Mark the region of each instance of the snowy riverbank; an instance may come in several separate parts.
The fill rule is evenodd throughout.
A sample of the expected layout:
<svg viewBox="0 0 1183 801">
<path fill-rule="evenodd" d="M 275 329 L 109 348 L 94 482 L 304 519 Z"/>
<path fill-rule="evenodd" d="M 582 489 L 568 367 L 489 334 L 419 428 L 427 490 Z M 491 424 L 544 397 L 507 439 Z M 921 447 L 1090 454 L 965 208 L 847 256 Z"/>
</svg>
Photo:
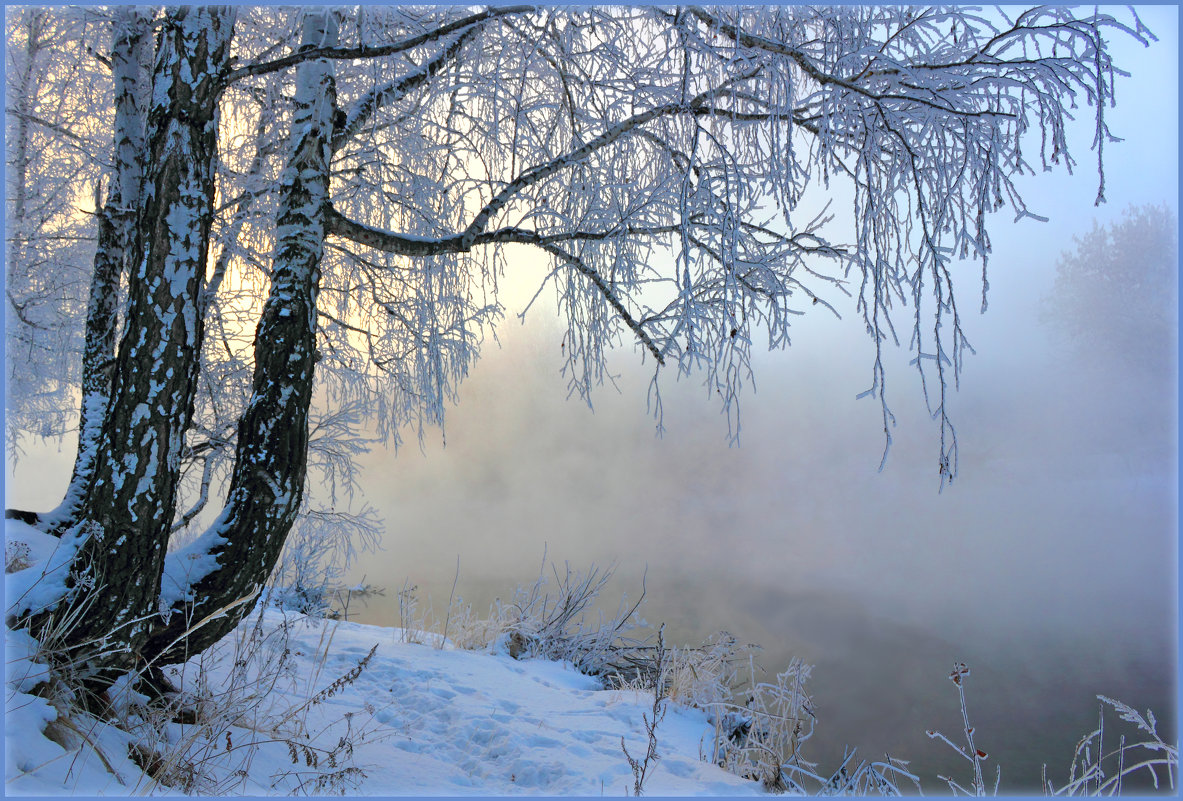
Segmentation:
<svg viewBox="0 0 1183 801">
<path fill-rule="evenodd" d="M 652 694 L 600 689 L 598 682 L 559 662 L 513 659 L 507 653 L 466 651 L 403 641 L 400 630 L 267 611 L 253 637 L 250 628 L 206 664 L 215 718 L 198 724 L 160 723 L 162 740 L 187 753 L 173 771 L 201 793 L 286 794 L 295 791 L 379 795 L 468 794 L 631 795 L 635 779 L 621 747 L 621 737 L 634 756 L 643 757 L 648 743 L 643 717 L 652 704 Z M 68 723 L 49 727 L 50 735 L 78 748 L 68 750 L 41 731 L 57 714 L 46 700 L 20 691 L 37 682 L 38 666 L 29 661 L 31 642 L 24 634 L 8 632 L 7 794 L 77 793 L 118 795 L 170 791 L 141 770 L 128 754 L 129 735 L 114 725 Z M 713 728 L 702 711 L 671 707 L 657 727 L 660 761 L 650 768 L 644 791 L 651 795 L 758 794 L 760 788 L 699 758 L 709 747 Z M 133 719 L 135 696 L 124 689 L 120 713 Z M 249 657 L 244 676 L 233 677 L 235 655 Z M 186 690 L 191 688 L 199 664 L 187 665 Z M 360 673 L 355 668 L 374 649 Z"/>
<path fill-rule="evenodd" d="M 773 681 L 739 684 L 735 668 L 743 649 L 724 637 L 690 650 L 667 647 L 662 639 L 640 651 L 617 638 L 620 623 L 588 629 L 572 617 L 602 586 L 594 573 L 556 577 L 555 595 L 540 596 L 540 584 L 522 592 L 487 621 L 459 613 L 443 624 L 449 640 L 423 627 L 391 628 L 307 616 L 273 608 L 250 614 L 227 639 L 181 666 L 165 668 L 166 677 L 181 690 L 168 706 L 149 703 L 123 680 L 86 705 L 76 694 L 77 678 L 42 664 L 54 649 L 52 631 L 41 646 L 24 631 L 6 630 L 6 795 L 510 795 L 633 795 L 640 783 L 646 795 L 757 795 L 771 789 L 830 794 L 914 791 L 918 780 L 902 762 L 866 762 L 850 753 L 844 765 L 809 766 L 799 755 L 813 728 L 813 707 L 804 689 L 810 668 L 797 662 Z M 1105 724 L 1105 749 L 1094 731 L 1072 763 L 1067 784 L 1049 789 L 1069 794 L 1170 789 L 1177 773 L 1177 746 L 1160 738 L 1154 717 L 1100 696 L 1109 717 L 1121 717 L 1127 734 L 1114 750 L 1114 722 Z M 6 521 L 6 589 L 8 610 L 20 607 L 46 583 L 57 542 L 16 521 Z M 946 785 L 986 792 L 997 777 L 972 739 L 966 752 L 947 740 L 968 762 L 973 775 L 930 783 L 929 791 Z M 579 671 L 573 663 L 525 656 L 559 652 L 610 681 Z M 967 669 L 949 674 L 959 692 Z M 1103 769 L 1090 754 L 1105 753 Z"/>
</svg>

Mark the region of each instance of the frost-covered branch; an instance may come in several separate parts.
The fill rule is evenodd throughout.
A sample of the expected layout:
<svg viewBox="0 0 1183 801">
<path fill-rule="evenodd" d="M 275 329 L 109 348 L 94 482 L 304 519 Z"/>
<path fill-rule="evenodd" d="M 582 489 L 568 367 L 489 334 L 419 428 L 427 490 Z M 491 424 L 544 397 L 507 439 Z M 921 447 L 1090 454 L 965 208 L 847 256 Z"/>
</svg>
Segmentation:
<svg viewBox="0 0 1183 801">
<path fill-rule="evenodd" d="M 653 356 L 659 365 L 664 366 L 665 362 L 662 352 L 644 329 L 641 323 L 634 319 L 605 279 L 594 269 L 577 256 L 553 244 L 543 244 L 541 247 L 572 267 L 579 273 L 587 278 L 605 300 Z"/>
<path fill-rule="evenodd" d="M 558 171 L 577 165 L 597 151 L 612 144 L 633 129 L 659 118 L 684 113 L 706 112 L 709 108 L 706 104 L 711 100 L 727 92 L 733 83 L 745 80 L 755 76 L 753 72 L 732 78 L 719 86 L 705 91 L 686 102 L 663 104 L 634 115 L 610 128 L 580 147 L 524 172 L 495 194 L 475 216 L 461 236 L 462 240 L 467 243 L 474 242 L 477 236 L 484 231 L 489 221 L 521 191 L 542 181 Z"/>
<path fill-rule="evenodd" d="M 332 139 L 332 149 L 337 151 L 347 139 L 357 134 L 378 108 L 385 104 L 395 104 L 413 90 L 425 84 L 458 55 L 466 43 L 478 33 L 481 20 L 466 26 L 466 30 L 433 59 L 421 67 L 387 84 L 376 87 L 357 100 L 345 115 L 343 124 L 335 130 Z"/>
<path fill-rule="evenodd" d="M 262 75 L 296 66 L 306 61 L 322 59 L 341 60 L 355 60 L 384 57 L 398 54 L 444 37 L 458 30 L 504 15 L 525 13 L 534 10 L 533 6 L 518 5 L 514 6 L 494 7 L 442 25 L 430 31 L 385 45 L 363 44 L 353 47 L 324 46 L 307 48 L 280 58 L 260 63 L 251 64 L 231 70 L 224 81 L 227 85 L 247 77 Z"/>
<path fill-rule="evenodd" d="M 14 107 L 10 107 L 5 109 L 5 113 L 44 127 L 58 134 L 84 146 L 92 144 L 86 139 L 70 130 L 66 125 L 47 120 L 36 115 Z"/>
</svg>

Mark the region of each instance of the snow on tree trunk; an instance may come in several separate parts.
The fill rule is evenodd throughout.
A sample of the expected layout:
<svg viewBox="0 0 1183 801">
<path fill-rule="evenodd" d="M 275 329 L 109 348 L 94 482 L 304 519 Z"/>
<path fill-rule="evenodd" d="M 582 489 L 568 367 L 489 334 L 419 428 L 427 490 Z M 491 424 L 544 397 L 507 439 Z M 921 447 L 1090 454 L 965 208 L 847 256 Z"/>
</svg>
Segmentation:
<svg viewBox="0 0 1183 801">
<path fill-rule="evenodd" d="M 98 208 L 99 197 L 95 193 L 99 230 L 88 304 L 82 370 L 82 395 L 77 453 L 71 479 L 63 500 L 55 510 L 43 516 L 39 526 L 48 533 L 59 534 L 74 524 L 93 475 L 111 386 L 118 327 L 118 300 L 120 279 L 130 260 L 136 210 L 141 206 L 141 184 L 144 176 L 145 120 L 150 18 L 140 9 L 122 7 L 115 10 L 115 28 L 111 57 L 117 93 L 114 132 L 115 173 L 108 190 L 105 208 Z"/>
<path fill-rule="evenodd" d="M 315 358 L 316 306 L 325 233 L 335 100 L 334 68 L 328 60 L 302 63 L 296 72 L 295 108 L 288 159 L 280 178 L 276 245 L 270 291 L 255 335 L 255 361 L 251 399 L 238 424 L 237 451 L 225 508 L 211 528 L 190 546 L 170 555 L 161 586 L 161 605 L 165 624 L 153 632 L 143 654 L 163 664 L 179 661 L 208 647 L 231 630 L 251 604 L 242 604 L 184 636 L 186 630 L 223 607 L 250 595 L 271 573 L 299 509 L 306 475 L 309 406 L 311 401 Z M 304 15 L 301 49 L 337 45 L 338 23 L 332 11 L 316 10 Z"/>
<path fill-rule="evenodd" d="M 140 261 L 129 277 L 128 324 L 119 348 L 101 438 L 102 458 L 97 460 L 91 485 L 80 510 L 79 522 L 63 539 L 63 545 L 78 549 L 67 580 L 67 602 L 58 604 L 53 617 L 63 619 L 73 610 L 85 608 L 70 636 L 76 659 L 89 663 L 92 669 L 131 667 L 148 632 L 148 616 L 156 611 L 159 584 L 174 507 L 184 434 L 191 421 L 203 328 L 197 305 L 203 288 L 214 197 L 213 165 L 215 160 L 219 79 L 227 66 L 235 12 L 227 8 L 195 7 L 171 10 L 164 20 L 154 70 L 147 142 L 148 165 L 134 251 Z"/>
</svg>

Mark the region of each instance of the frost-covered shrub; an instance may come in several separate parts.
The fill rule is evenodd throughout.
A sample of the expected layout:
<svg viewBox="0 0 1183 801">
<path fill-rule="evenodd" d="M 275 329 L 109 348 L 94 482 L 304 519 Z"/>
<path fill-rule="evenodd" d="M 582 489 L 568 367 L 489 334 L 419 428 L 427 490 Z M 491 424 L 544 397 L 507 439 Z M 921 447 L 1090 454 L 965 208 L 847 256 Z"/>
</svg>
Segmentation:
<svg viewBox="0 0 1183 801">
<path fill-rule="evenodd" d="M 613 567 L 603 570 L 593 564 L 585 574 L 574 571 L 567 564 L 562 575 L 552 564 L 553 586 L 544 569 L 530 587 L 518 586 L 511 602 L 495 601 L 486 621 L 476 620 L 468 606 L 449 611 L 449 625 L 457 633 L 453 641 L 468 647 L 489 647 L 495 652 L 504 652 L 515 658 L 541 658 L 567 661 L 583 673 L 608 679 L 622 674 L 633 675 L 651 659 L 652 646 L 626 635 L 643 623 L 637 613 L 645 593 L 631 606 L 624 599 L 616 613 L 608 617 L 592 608 L 613 573 Z"/>
<path fill-rule="evenodd" d="M 744 691 L 748 699 L 740 706 L 734 699 L 713 705 L 715 727 L 714 760 L 732 773 L 761 782 L 765 789 L 779 792 L 796 788 L 785 773 L 784 766 L 795 765 L 813 768 L 801 755 L 801 747 L 813 734 L 815 720 L 810 697 L 804 689 L 812 667 L 794 658 L 786 670 L 777 674 L 773 682 L 756 682 L 754 664 L 750 663 L 750 684 Z"/>
<path fill-rule="evenodd" d="M 319 584 L 276 584 L 268 589 L 263 601 L 267 606 L 300 613 L 312 617 L 331 617 L 331 593 L 325 580 Z"/>
<path fill-rule="evenodd" d="M 5 548 L 5 573 L 11 573 L 26 569 L 31 565 L 29 544 L 22 542 L 7 542 Z"/>
<path fill-rule="evenodd" d="M 331 617 L 336 588 L 348 567 L 356 556 L 355 544 L 366 549 L 376 547 L 380 524 L 375 512 L 366 505 L 359 514 L 351 514 L 314 509 L 305 506 L 285 544 L 283 553 L 272 575 L 266 601 L 268 605 L 316 617 Z"/>
<path fill-rule="evenodd" d="M 700 647 L 669 647 L 665 659 L 665 672 L 666 692 L 671 701 L 686 706 L 701 708 L 711 713 L 713 706 L 730 700 L 739 682 L 739 666 L 750 664 L 750 653 L 756 646 L 739 644 L 735 637 L 726 632 L 720 632 L 707 639 Z"/>
</svg>

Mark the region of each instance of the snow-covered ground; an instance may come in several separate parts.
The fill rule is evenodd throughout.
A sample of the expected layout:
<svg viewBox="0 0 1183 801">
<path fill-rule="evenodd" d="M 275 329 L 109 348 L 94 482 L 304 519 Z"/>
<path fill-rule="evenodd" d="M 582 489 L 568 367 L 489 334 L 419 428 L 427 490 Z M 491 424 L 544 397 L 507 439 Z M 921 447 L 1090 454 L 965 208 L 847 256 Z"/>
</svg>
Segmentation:
<svg viewBox="0 0 1183 801">
<path fill-rule="evenodd" d="M 66 704 L 60 688 L 32 692 L 48 675 L 37 657 L 37 644 L 26 632 L 6 630 L 6 795 L 179 793 L 250 794 L 488 795 L 493 794 L 632 795 L 636 779 L 622 746 L 643 763 L 649 742 L 644 716 L 653 712 L 651 692 L 604 689 L 599 681 L 562 662 L 512 658 L 503 642 L 480 651 L 460 650 L 433 635 L 308 617 L 272 609 L 251 615 L 231 638 L 170 674 L 190 696 L 199 716 L 184 723 L 145 707 L 143 698 L 122 684 L 112 689 L 115 705 L 108 715 L 88 716 Z M 667 711 L 656 726 L 658 760 L 650 760 L 643 785 L 646 795 L 760 794 L 759 785 L 722 770 L 709 760 L 714 729 L 704 712 L 663 703 Z M 7 538 L 28 544 L 20 559 L 34 566 L 7 575 L 8 606 L 28 590 L 28 579 L 52 552 L 53 542 L 19 523 L 6 520 Z"/>
<path fill-rule="evenodd" d="M 272 637 L 253 669 L 275 667 L 283 646 L 292 654 L 274 688 L 230 725 L 208 727 L 216 738 L 212 745 L 195 740 L 189 758 L 203 773 L 194 789 L 248 794 L 289 793 L 303 782 L 307 791 L 381 795 L 467 794 L 632 795 L 635 779 L 621 747 L 621 737 L 634 757 L 642 758 L 649 742 L 642 717 L 653 703 L 651 694 L 601 689 L 598 682 L 563 663 L 512 659 L 507 653 L 473 652 L 401 641 L 400 630 L 267 611 L 262 622 Z M 94 727 L 77 750 L 66 750 L 41 731 L 57 714 L 46 700 L 20 691 L 24 673 L 38 673 L 28 658 L 32 642 L 25 634 L 9 632 L 6 744 L 6 793 L 11 794 L 77 793 L 122 795 L 169 788 L 156 786 L 127 756 L 129 738 L 113 726 Z M 760 788 L 699 758 L 709 750 L 713 728 L 702 711 L 671 707 L 657 727 L 659 761 L 651 767 L 644 788 L 647 794 L 758 794 Z M 376 645 L 376 650 L 356 678 L 316 704 L 309 702 L 355 668 Z M 351 764 L 365 773 L 342 776 L 340 785 L 315 786 L 318 778 Z M 168 737 L 177 745 L 200 726 L 167 723 Z M 338 752 L 330 766 L 326 755 L 344 738 L 355 739 L 351 761 Z M 301 745 L 294 753 L 288 742 L 310 745 L 318 766 L 314 769 Z M 231 668 L 222 659 L 210 671 L 222 681 Z M 286 622 L 287 637 L 276 636 Z"/>
</svg>

